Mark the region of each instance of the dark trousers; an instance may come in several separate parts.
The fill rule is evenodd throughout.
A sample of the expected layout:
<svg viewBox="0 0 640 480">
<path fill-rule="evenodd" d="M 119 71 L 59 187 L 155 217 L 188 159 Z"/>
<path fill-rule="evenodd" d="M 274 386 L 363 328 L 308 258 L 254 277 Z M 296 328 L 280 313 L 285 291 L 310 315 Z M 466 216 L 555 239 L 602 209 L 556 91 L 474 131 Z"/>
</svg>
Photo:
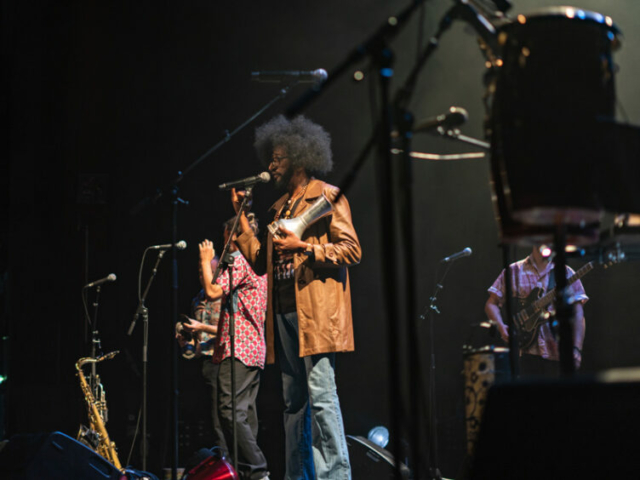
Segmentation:
<svg viewBox="0 0 640 480">
<path fill-rule="evenodd" d="M 549 360 L 545 359 L 537 355 L 523 354 L 520 358 L 520 376 L 528 378 L 531 377 L 558 378 L 560 373 L 559 361 Z"/>
<path fill-rule="evenodd" d="M 238 455 L 237 462 L 239 478 L 255 480 L 260 479 L 268 475 L 266 458 L 260 449 L 257 443 L 258 423 L 256 407 L 256 400 L 259 388 L 261 370 L 257 367 L 248 367 L 238 360 L 235 360 L 234 364 L 236 395 L 236 416 L 235 420 L 236 428 Z M 230 456 L 233 456 L 233 429 L 234 421 L 232 411 L 231 396 L 232 392 L 231 383 L 231 358 L 226 358 L 220 365 L 218 375 L 218 413 L 225 436 Z"/>
<path fill-rule="evenodd" d="M 214 446 L 221 448 L 228 453 L 229 450 L 226 441 L 218 413 L 218 399 L 217 388 L 219 365 L 212 362 L 210 357 L 206 357 L 203 361 L 202 374 L 205 379 L 205 381 L 211 388 L 211 393 L 212 397 L 211 408 Z"/>
</svg>

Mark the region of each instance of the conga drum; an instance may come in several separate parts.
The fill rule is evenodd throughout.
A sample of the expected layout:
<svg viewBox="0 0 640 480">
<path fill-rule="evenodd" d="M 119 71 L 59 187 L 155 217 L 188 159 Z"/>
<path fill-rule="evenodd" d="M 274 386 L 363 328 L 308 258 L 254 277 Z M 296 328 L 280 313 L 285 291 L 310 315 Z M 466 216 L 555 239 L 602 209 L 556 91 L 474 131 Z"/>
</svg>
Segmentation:
<svg viewBox="0 0 640 480">
<path fill-rule="evenodd" d="M 508 353 L 509 349 L 501 347 L 488 346 L 469 351 L 464 353 L 463 371 L 465 383 L 465 416 L 467 440 L 467 454 L 472 456 L 480 429 L 482 416 L 487 398 L 488 391 L 495 383 L 508 380 L 510 374 Z"/>
</svg>

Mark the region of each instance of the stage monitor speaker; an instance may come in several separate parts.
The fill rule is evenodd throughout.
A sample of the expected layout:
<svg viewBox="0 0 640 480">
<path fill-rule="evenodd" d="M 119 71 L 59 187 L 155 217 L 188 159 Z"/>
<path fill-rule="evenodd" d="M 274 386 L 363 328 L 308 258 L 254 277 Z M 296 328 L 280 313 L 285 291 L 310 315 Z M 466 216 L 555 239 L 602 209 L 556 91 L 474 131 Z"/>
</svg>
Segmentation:
<svg viewBox="0 0 640 480">
<path fill-rule="evenodd" d="M 388 451 L 380 447 L 367 439 L 360 436 L 355 436 L 347 435 L 347 444 L 348 446 L 353 480 L 395 479 L 395 461 L 393 455 Z M 404 464 L 400 462 L 400 472 L 403 479 L 410 479 L 410 469 Z"/>
<path fill-rule="evenodd" d="M 603 383 L 592 380 L 574 379 L 568 381 L 517 383 L 497 385 L 490 388 L 470 474 L 472 480 L 540 479 L 544 480 L 634 478 L 640 477 L 640 459 L 637 440 L 640 429 L 640 382 Z"/>
<path fill-rule="evenodd" d="M 119 480 L 122 474 L 116 467 L 94 451 L 72 438 L 60 432 L 34 434 L 18 434 L 13 436 L 5 442 L 0 454 L 0 477 L 4 480 L 68 480 L 72 479 L 93 480 Z"/>
</svg>

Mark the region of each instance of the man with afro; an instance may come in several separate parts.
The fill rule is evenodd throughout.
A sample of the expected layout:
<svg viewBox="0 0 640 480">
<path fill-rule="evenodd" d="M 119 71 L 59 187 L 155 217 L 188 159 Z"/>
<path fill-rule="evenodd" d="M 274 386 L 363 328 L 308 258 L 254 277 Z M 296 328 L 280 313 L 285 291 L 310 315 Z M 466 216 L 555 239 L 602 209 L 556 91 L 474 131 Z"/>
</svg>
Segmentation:
<svg viewBox="0 0 640 480">
<path fill-rule="evenodd" d="M 274 220 L 294 218 L 302 214 L 323 195 L 332 202 L 332 212 L 308 226 L 300 238 L 294 233 L 282 227 L 276 236 L 269 232 L 260 240 L 254 235 L 243 212 L 240 221 L 242 233 L 237 240 L 237 245 L 258 273 L 268 273 L 268 300 L 266 325 L 267 363 L 275 363 L 276 355 L 282 372 L 286 445 L 286 479 L 315 479 L 346 480 L 351 478 L 349 458 L 334 373 L 335 353 L 354 351 L 354 341 L 348 268 L 361 261 L 361 247 L 353 226 L 349 204 L 345 196 L 337 196 L 338 189 L 314 177 L 328 173 L 333 165 L 330 134 L 322 127 L 301 115 L 293 119 L 277 116 L 256 129 L 255 148 L 260 159 L 267 165 L 276 187 L 284 192 L 270 209 Z M 242 193 L 232 191 L 232 200 L 237 213 L 240 209 Z"/>
</svg>

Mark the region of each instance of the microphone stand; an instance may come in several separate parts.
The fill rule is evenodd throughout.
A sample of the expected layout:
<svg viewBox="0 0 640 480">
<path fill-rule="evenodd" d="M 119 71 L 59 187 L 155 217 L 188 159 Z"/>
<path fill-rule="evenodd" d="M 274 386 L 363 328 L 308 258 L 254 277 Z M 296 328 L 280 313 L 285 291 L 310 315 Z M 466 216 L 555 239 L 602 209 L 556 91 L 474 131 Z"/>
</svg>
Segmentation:
<svg viewBox="0 0 640 480">
<path fill-rule="evenodd" d="M 226 265 L 228 273 L 230 295 L 228 299 L 229 319 L 230 355 L 231 371 L 231 394 L 232 416 L 232 446 L 233 466 L 235 471 L 237 471 L 237 436 L 236 413 L 237 409 L 236 392 L 235 363 L 235 304 L 234 306 L 235 293 L 233 285 L 233 271 L 234 259 L 232 253 L 229 251 L 233 236 L 237 229 L 241 215 L 245 210 L 252 193 L 253 186 L 247 186 L 245 195 L 238 213 L 235 218 L 233 225 L 217 266 L 213 276 L 212 283 L 215 283 L 221 271 L 221 264 Z"/>
<path fill-rule="evenodd" d="M 179 204 L 188 205 L 187 201 L 179 197 L 179 184 L 196 166 L 230 140 L 234 136 L 251 123 L 275 103 L 286 96 L 290 88 L 298 83 L 293 82 L 280 90 L 279 94 L 266 104 L 239 126 L 231 132 L 227 131 L 222 139 L 202 155 L 183 171 L 178 171 L 178 175 L 168 187 L 172 207 L 171 212 L 172 254 L 172 290 L 171 303 L 172 327 L 178 320 L 178 265 L 176 244 L 178 240 L 178 208 Z M 171 354 L 172 358 L 172 366 L 171 370 L 172 380 L 172 393 L 171 397 L 172 407 L 171 421 L 172 425 L 172 457 L 171 480 L 177 480 L 178 448 L 178 356 L 176 342 L 172 342 Z M 166 193 L 158 188 L 154 194 L 143 199 L 129 211 L 131 215 L 136 215 L 150 205 L 158 202 Z"/>
<path fill-rule="evenodd" d="M 436 397 L 436 366 L 435 355 L 434 332 L 434 320 L 433 313 L 440 315 L 441 312 L 436 304 L 439 291 L 443 289 L 444 280 L 454 262 L 449 262 L 440 280 L 436 282 L 435 290 L 430 298 L 430 304 L 424 310 L 420 317 L 422 321 L 427 320 L 429 325 L 429 382 L 428 403 L 429 421 L 430 425 L 429 432 L 430 443 L 429 468 L 429 478 L 438 480 L 442 479 L 441 473 L 438 467 L 438 423 Z"/>
<path fill-rule="evenodd" d="M 514 324 L 514 314 L 516 309 L 515 305 L 515 296 L 517 292 L 513 293 L 513 273 L 511 267 L 511 258 L 509 245 L 505 243 L 502 247 L 505 284 L 505 304 L 506 324 L 509 334 L 508 342 L 510 367 L 511 378 L 515 380 L 519 377 L 520 371 L 519 347 L 518 332 Z"/>
<path fill-rule="evenodd" d="M 490 143 L 471 137 L 461 134 L 460 129 L 445 129 L 440 127 L 435 131 L 442 136 L 453 140 L 457 140 L 483 149 L 489 151 L 491 146 Z"/>
<path fill-rule="evenodd" d="M 98 355 L 102 355 L 101 344 L 98 334 L 97 325 L 98 313 L 99 299 L 101 291 L 101 287 L 99 284 L 96 288 L 96 295 L 92 305 L 94 308 L 93 314 L 91 348 L 91 357 L 95 359 Z M 92 390 L 95 398 L 99 398 L 97 390 L 98 384 L 96 375 L 96 362 L 92 362 L 91 377 Z"/>
<path fill-rule="evenodd" d="M 407 310 L 407 338 L 409 347 L 409 369 L 414 378 L 418 348 L 417 343 L 415 311 L 415 273 L 413 267 L 413 247 L 411 171 L 411 162 L 408 154 L 411 135 L 410 127 L 414 118 L 403 108 L 408 104 L 420 70 L 436 48 L 441 36 L 450 26 L 457 6 L 452 7 L 442 19 L 437 32 L 431 39 L 404 85 L 391 105 L 389 91 L 392 74 L 393 54 L 387 47 L 388 41 L 397 34 L 413 13 L 425 1 L 415 1 L 398 15 L 385 23 L 374 36 L 358 47 L 328 76 L 327 80 L 314 87 L 287 109 L 286 114 L 291 117 L 320 95 L 321 91 L 347 70 L 350 65 L 360 60 L 366 55 L 371 55 L 378 72 L 382 108 L 380 118 L 370 139 L 340 187 L 338 198 L 350 187 L 370 150 L 378 143 L 378 185 L 380 192 L 380 218 L 383 225 L 396 225 L 396 197 L 400 207 L 401 238 L 404 249 L 407 284 L 405 303 Z M 401 458 L 402 436 L 408 422 L 403 410 L 401 398 L 402 386 L 397 370 L 400 362 L 398 326 L 388 321 L 389 355 L 389 383 L 391 420 L 394 442 L 393 447 L 395 458 Z M 401 123 L 406 132 L 402 133 L 406 155 L 397 172 L 404 183 L 395 193 L 388 180 L 394 177 L 391 153 L 392 115 Z M 398 303 L 395 263 L 386 261 L 382 265 L 385 296 L 385 310 L 389 319 L 390 312 Z M 420 478 L 420 426 L 415 422 L 410 426 L 412 445 L 412 455 L 416 463 L 414 478 Z M 393 229 L 382 229 L 383 251 L 397 252 Z M 415 381 L 409 381 L 409 385 L 412 411 L 418 412 L 420 405 L 420 399 Z M 395 462 L 395 477 L 401 479 L 400 462 Z"/>
<path fill-rule="evenodd" d="M 421 70 L 439 45 L 440 39 L 451 26 L 457 6 L 454 6 L 447 11 L 440 21 L 437 31 L 430 39 L 426 47 L 420 55 L 401 89 L 396 94 L 393 105 L 398 129 L 401 135 L 403 154 L 399 169 L 401 183 L 399 187 L 398 201 L 401 214 L 401 242 L 403 247 L 405 272 L 407 286 L 405 290 L 405 301 L 408 326 L 407 331 L 409 377 L 410 418 L 420 418 L 421 405 L 423 400 L 423 394 L 419 381 L 422 377 L 422 371 L 420 367 L 418 326 L 415 311 L 416 299 L 414 250 L 412 168 L 411 148 L 413 117 L 406 108 L 410 101 Z M 414 478 L 422 478 L 421 451 L 421 430 L 420 422 L 412 422 L 409 429 L 412 441 L 412 455 L 414 459 Z M 429 478 L 437 480 L 442 479 L 437 464 L 437 424 L 432 421 L 436 420 L 435 415 L 430 421 L 430 446 L 432 453 L 428 466 Z M 435 369 L 430 378 L 429 404 L 434 416 L 435 405 L 435 394 L 430 392 L 435 388 Z M 433 357 L 433 328 L 431 323 L 431 331 L 430 335 L 433 370 L 436 364 Z M 391 150 L 386 154 L 391 155 Z"/>
<path fill-rule="evenodd" d="M 355 179 L 355 172 L 361 168 L 368 152 L 378 142 L 378 178 L 380 193 L 380 212 L 382 225 L 395 225 L 395 197 L 388 180 L 393 178 L 391 152 L 391 115 L 409 125 L 412 121 L 410 114 L 405 110 L 420 70 L 437 46 L 441 35 L 447 30 L 455 18 L 466 20 L 476 28 L 487 45 L 494 48 L 497 43 L 496 28 L 470 0 L 457 0 L 441 20 L 439 28 L 418 60 L 404 87 L 398 94 L 392 111 L 389 102 L 389 87 L 392 70 L 393 56 L 387 47 L 388 41 L 396 35 L 414 12 L 424 1 L 416 0 L 397 16 L 392 17 L 369 39 L 349 54 L 345 60 L 330 72 L 326 80 L 308 91 L 286 110 L 287 116 L 293 116 L 318 97 L 323 90 L 348 70 L 352 64 L 359 61 L 366 55 L 371 55 L 379 74 L 380 93 L 382 104 L 380 120 L 373 133 L 341 187 L 338 197 L 343 194 Z M 412 199 L 409 153 L 410 132 L 405 132 L 404 149 L 405 160 L 400 166 L 399 177 L 407 183 L 400 186 L 400 192 L 395 194 L 402 210 L 400 236 L 405 258 L 406 280 L 407 335 L 410 373 L 415 373 L 416 344 L 414 308 L 415 284 L 413 276 Z M 398 459 L 401 447 L 399 426 L 405 428 L 407 420 L 403 414 L 399 397 L 401 384 L 395 374 L 399 369 L 399 361 L 397 324 L 388 323 L 390 378 L 389 382 L 392 428 L 394 432 L 394 454 Z M 390 308 L 397 305 L 395 265 L 394 261 L 385 261 L 382 266 L 385 297 L 385 313 L 390 317 Z M 383 251 L 394 254 L 396 250 L 393 228 L 383 228 L 382 233 Z M 414 458 L 419 458 L 419 426 L 414 422 L 411 426 L 412 449 Z M 410 394 L 412 408 L 418 408 L 417 395 Z M 395 476 L 401 479 L 400 464 L 396 462 Z M 409 381 L 409 390 L 415 391 L 415 381 Z M 421 478 L 420 471 L 413 471 L 414 478 Z M 499 2 L 506 8 L 507 0 Z M 421 468 L 419 461 L 416 468 Z"/>
<path fill-rule="evenodd" d="M 554 236 L 554 245 L 556 254 L 554 261 L 554 271 L 556 286 L 556 318 L 559 324 L 559 345 L 560 371 L 562 375 L 568 377 L 574 374 L 576 369 L 573 357 L 573 339 L 574 333 L 571 323 L 571 319 L 574 308 L 568 301 L 566 266 L 566 225 L 562 224 L 557 224 Z"/>
<path fill-rule="evenodd" d="M 152 283 L 157 273 L 159 264 L 163 257 L 165 252 L 164 250 L 160 250 L 143 294 L 140 299 L 133 319 L 127 334 L 131 336 L 136 324 L 138 317 L 142 317 L 143 325 L 143 337 L 142 360 L 143 364 L 142 373 L 142 403 L 141 407 L 142 425 L 142 440 L 141 444 L 142 454 L 142 470 L 146 472 L 147 454 L 147 379 L 148 353 L 148 310 L 145 304 L 146 298 Z M 144 262 L 144 254 L 143 256 L 143 264 Z"/>
</svg>

